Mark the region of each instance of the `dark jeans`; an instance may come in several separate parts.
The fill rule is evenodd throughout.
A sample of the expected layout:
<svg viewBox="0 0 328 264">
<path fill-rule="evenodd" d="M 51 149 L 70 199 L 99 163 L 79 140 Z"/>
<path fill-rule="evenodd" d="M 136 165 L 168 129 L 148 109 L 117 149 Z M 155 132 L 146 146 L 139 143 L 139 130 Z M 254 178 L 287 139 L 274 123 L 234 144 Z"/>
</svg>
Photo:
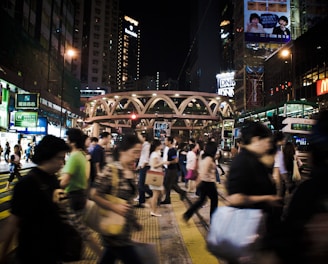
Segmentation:
<svg viewBox="0 0 328 264">
<path fill-rule="evenodd" d="M 174 190 L 181 195 L 185 195 L 185 191 L 181 189 L 177 182 L 177 181 L 178 176 L 177 169 L 166 169 L 165 171 L 164 184 L 165 192 L 166 196 L 165 197 L 164 202 L 171 202 L 170 198 L 170 194 L 172 189 Z"/>
<path fill-rule="evenodd" d="M 194 213 L 205 203 L 206 199 L 206 197 L 209 197 L 211 201 L 210 206 L 210 215 L 211 217 L 218 205 L 218 194 L 215 182 L 208 182 L 202 181 L 199 185 L 198 187 L 199 191 L 199 197 L 197 201 L 189 207 L 189 209 L 185 212 L 184 216 L 188 219 L 191 218 Z"/>
<path fill-rule="evenodd" d="M 104 251 L 104 253 L 100 260 L 99 264 L 112 264 L 116 263 L 116 260 L 119 259 L 125 264 L 143 264 L 138 255 L 133 245 L 129 245 L 127 246 L 115 247 L 105 246 Z"/>
<path fill-rule="evenodd" d="M 139 194 L 139 204 L 141 204 L 145 203 L 145 193 L 150 194 L 148 195 L 152 196 L 152 192 L 149 187 L 149 186 L 145 184 L 146 173 L 150 168 L 150 166 L 145 166 L 145 167 L 139 170 L 138 190 Z"/>
</svg>

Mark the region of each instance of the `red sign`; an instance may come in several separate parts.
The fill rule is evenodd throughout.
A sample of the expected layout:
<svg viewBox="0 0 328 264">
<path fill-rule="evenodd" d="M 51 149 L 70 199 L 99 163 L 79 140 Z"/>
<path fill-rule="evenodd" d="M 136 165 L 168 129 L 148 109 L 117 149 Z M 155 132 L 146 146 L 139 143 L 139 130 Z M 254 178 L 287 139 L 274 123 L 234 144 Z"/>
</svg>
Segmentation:
<svg viewBox="0 0 328 264">
<path fill-rule="evenodd" d="M 317 92 L 317 96 L 322 95 L 328 93 L 328 78 L 325 79 L 321 80 L 319 80 L 317 81 L 316 88 Z"/>
</svg>

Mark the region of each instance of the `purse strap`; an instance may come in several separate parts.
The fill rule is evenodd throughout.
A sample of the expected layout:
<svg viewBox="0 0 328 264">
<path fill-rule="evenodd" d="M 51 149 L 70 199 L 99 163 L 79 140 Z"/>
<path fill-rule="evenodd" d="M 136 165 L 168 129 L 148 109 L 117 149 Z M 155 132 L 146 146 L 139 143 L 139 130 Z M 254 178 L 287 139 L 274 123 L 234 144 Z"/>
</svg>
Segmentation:
<svg viewBox="0 0 328 264">
<path fill-rule="evenodd" d="M 118 172 L 118 168 L 113 164 L 110 164 L 109 167 L 111 168 L 112 174 L 112 184 L 113 190 L 112 194 L 113 196 L 117 196 L 118 192 L 119 180 Z"/>
</svg>

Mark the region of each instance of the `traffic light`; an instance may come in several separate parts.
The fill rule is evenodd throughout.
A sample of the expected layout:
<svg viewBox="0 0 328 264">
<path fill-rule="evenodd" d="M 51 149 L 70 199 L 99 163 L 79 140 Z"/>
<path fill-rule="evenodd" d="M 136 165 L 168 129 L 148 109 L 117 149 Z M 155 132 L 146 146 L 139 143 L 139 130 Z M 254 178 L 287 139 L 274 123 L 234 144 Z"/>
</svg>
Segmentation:
<svg viewBox="0 0 328 264">
<path fill-rule="evenodd" d="M 137 115 L 133 113 L 130 118 L 131 122 L 131 128 L 134 129 L 135 129 L 138 123 L 138 119 Z"/>
</svg>

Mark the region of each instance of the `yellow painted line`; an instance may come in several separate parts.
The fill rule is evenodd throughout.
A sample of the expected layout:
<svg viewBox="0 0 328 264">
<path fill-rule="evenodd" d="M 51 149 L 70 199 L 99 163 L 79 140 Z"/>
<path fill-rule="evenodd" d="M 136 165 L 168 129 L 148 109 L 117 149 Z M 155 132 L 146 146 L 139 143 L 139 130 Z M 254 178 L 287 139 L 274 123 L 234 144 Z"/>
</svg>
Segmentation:
<svg viewBox="0 0 328 264">
<path fill-rule="evenodd" d="M 205 239 L 198 229 L 194 222 L 192 218 L 188 221 L 187 225 L 182 219 L 182 215 L 186 210 L 184 203 L 180 201 L 178 195 L 171 194 L 171 199 L 173 211 L 176 217 L 177 222 L 185 244 L 188 251 L 194 264 L 204 264 L 202 263 L 211 264 L 217 264 L 221 262 L 209 252 L 206 247 L 206 243 Z"/>
<path fill-rule="evenodd" d="M 10 200 L 11 200 L 12 195 L 7 195 L 7 196 L 0 198 L 0 204 L 1 204 Z"/>
<path fill-rule="evenodd" d="M 10 213 L 9 210 L 5 210 L 1 212 L 0 213 L 0 220 L 2 220 L 8 217 L 9 217 Z"/>
</svg>

